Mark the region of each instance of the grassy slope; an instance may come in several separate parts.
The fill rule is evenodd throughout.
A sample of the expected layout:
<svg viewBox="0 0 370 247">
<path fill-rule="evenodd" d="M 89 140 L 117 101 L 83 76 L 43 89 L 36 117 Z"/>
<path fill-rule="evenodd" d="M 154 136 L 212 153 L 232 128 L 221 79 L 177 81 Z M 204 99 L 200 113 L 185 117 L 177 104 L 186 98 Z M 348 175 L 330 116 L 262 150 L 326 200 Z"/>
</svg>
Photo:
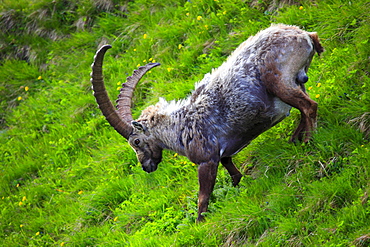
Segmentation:
<svg viewBox="0 0 370 247">
<path fill-rule="evenodd" d="M 4 32 L 2 36 L 2 67 L 0 71 L 1 118 L 5 118 L 0 135 L 0 246 L 41 246 L 55 245 L 86 246 L 230 246 L 251 245 L 274 246 L 368 246 L 370 242 L 370 207 L 368 198 L 370 170 L 369 139 L 369 48 L 370 26 L 367 1 L 319 1 L 314 4 L 307 1 L 300 10 L 295 4 L 278 10 L 264 0 L 253 8 L 238 1 L 222 0 L 179 3 L 171 0 L 122 2 L 97 1 L 95 6 L 88 1 L 77 1 L 73 4 L 44 0 L 32 5 L 25 1 L 3 1 L 2 12 L 2 29 L 11 20 L 27 23 L 28 32 L 21 29 Z M 135 92 L 135 116 L 146 106 L 155 103 L 159 95 L 169 100 L 185 97 L 192 89 L 194 83 L 213 67 L 217 67 L 238 44 L 259 30 L 269 26 L 271 22 L 299 25 L 309 31 L 318 31 L 326 51 L 320 58 L 316 57 L 309 72 L 310 80 L 307 84 L 311 96 L 319 102 L 319 116 L 318 129 L 313 142 L 307 145 L 293 145 L 286 142 L 300 116 L 297 111 L 292 111 L 292 116 L 261 136 L 234 158 L 246 175 L 238 188 L 233 188 L 224 168 L 220 168 L 206 223 L 194 224 L 196 210 L 197 188 L 196 167 L 186 159 L 167 151 L 157 172 L 150 174 L 144 173 L 127 143 L 108 125 L 97 108 L 91 93 L 89 80 L 90 66 L 95 51 L 99 44 L 107 42 L 113 45 L 105 60 L 106 83 L 113 100 L 116 96 L 118 87 L 138 64 L 142 64 L 154 59 L 163 64 L 146 76 Z M 23 56 L 30 63 L 12 59 L 12 51 L 19 51 L 27 44 L 31 50 Z"/>
</svg>

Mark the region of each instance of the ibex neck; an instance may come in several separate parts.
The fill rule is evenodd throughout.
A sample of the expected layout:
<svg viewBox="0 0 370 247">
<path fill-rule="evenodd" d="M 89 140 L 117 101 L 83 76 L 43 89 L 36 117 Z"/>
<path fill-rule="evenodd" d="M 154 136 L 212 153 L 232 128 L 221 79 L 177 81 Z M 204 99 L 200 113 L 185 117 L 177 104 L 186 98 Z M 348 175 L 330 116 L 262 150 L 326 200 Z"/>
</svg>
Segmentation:
<svg viewBox="0 0 370 247">
<path fill-rule="evenodd" d="M 178 114 L 179 109 L 183 107 L 180 102 L 172 102 L 168 103 L 162 99 L 156 105 L 150 106 L 144 110 L 138 120 L 145 125 L 148 129 L 150 133 L 161 145 L 164 149 L 168 149 L 178 153 L 184 156 L 184 147 L 181 143 L 181 124 L 180 117 Z"/>
</svg>

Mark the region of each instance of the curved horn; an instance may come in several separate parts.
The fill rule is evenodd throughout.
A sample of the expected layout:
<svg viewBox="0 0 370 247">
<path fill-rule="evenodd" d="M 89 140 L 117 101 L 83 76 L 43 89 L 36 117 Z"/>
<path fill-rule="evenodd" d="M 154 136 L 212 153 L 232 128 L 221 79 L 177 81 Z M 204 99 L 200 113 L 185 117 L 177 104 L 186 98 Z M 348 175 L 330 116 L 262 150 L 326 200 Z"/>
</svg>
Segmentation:
<svg viewBox="0 0 370 247">
<path fill-rule="evenodd" d="M 132 76 L 127 77 L 126 81 L 127 82 L 122 84 L 122 89 L 121 87 L 120 93 L 116 102 L 117 104 L 117 110 L 119 114 L 123 119 L 125 121 L 131 123 L 133 120 L 131 109 L 131 107 L 133 92 L 136 86 L 142 77 L 143 76 L 144 76 L 146 72 L 155 67 L 160 65 L 160 63 L 150 63 L 140 67 L 138 69 L 134 71 Z"/>
<path fill-rule="evenodd" d="M 127 139 L 132 132 L 132 127 L 127 122 L 123 121 L 115 109 L 109 98 L 108 94 L 105 88 L 104 83 L 102 69 L 104 55 L 109 48 L 113 47 L 109 45 L 104 45 L 97 51 L 92 65 L 91 82 L 93 86 L 94 94 L 95 97 L 100 109 L 107 120 L 114 129 L 120 134 Z"/>
</svg>

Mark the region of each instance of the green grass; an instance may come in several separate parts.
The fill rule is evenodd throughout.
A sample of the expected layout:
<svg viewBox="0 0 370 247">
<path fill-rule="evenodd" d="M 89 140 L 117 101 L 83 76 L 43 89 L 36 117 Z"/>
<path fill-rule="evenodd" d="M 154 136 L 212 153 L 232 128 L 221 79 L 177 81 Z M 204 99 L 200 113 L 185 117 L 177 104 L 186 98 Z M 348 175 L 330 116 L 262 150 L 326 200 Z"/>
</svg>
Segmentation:
<svg viewBox="0 0 370 247">
<path fill-rule="evenodd" d="M 370 246 L 370 207 L 368 198 L 370 191 L 370 118 L 369 40 L 370 34 L 369 2 L 365 1 L 301 1 L 301 5 L 291 5 L 291 1 L 237 1 L 231 0 L 173 1 L 169 0 L 97 1 L 5 0 L 1 2 L 0 65 L 0 246 L 364 246 Z M 163 65 L 146 75 L 135 91 L 133 112 L 136 117 L 145 107 L 156 103 L 159 96 L 171 100 L 186 97 L 203 75 L 221 64 L 239 43 L 272 23 L 295 24 L 306 30 L 318 32 L 326 52 L 314 59 L 309 72 L 308 92 L 319 104 L 318 128 L 311 143 L 294 145 L 287 142 L 299 120 L 299 112 L 295 109 L 289 118 L 260 136 L 234 158 L 245 175 L 237 189 L 233 187 L 226 171 L 221 166 L 205 223 L 195 224 L 197 205 L 197 167 L 186 159 L 167 150 L 157 172 L 146 174 L 141 168 L 134 153 L 125 140 L 112 129 L 101 114 L 94 100 L 89 79 L 90 67 L 96 48 L 105 42 L 114 46 L 106 55 L 104 69 L 106 85 L 112 100 L 118 95 L 117 88 L 137 66 L 155 60 Z"/>
</svg>

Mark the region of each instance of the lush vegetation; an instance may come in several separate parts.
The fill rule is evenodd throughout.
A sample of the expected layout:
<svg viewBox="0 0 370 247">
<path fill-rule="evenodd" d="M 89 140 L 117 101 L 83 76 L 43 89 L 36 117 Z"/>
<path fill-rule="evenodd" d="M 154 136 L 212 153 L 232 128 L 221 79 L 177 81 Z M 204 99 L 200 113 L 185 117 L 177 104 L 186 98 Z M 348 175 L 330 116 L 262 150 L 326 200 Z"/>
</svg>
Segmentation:
<svg viewBox="0 0 370 247">
<path fill-rule="evenodd" d="M 365 0 L 351 1 L 340 0 L 320 1 L 277 1 L 201 0 L 197 1 L 149 0 L 37 0 L 3 0 L 0 4 L 0 98 L 0 246 L 279 246 L 370 246 L 370 144 L 369 42 L 370 36 L 369 2 Z M 96 48 L 108 42 L 114 46 L 107 54 L 104 69 L 107 87 L 113 101 L 118 93 L 117 88 L 137 66 L 155 60 L 163 65 L 146 75 L 135 92 L 134 116 L 161 97 L 171 100 L 186 97 L 203 74 L 220 65 L 237 45 L 271 23 L 297 24 L 306 31 L 317 31 L 326 50 L 319 59 L 316 55 L 309 72 L 308 92 L 319 104 L 318 128 L 311 143 L 294 145 L 286 142 L 300 119 L 296 109 L 289 118 L 261 136 L 234 158 L 245 175 L 238 188 L 233 188 L 225 169 L 220 168 L 206 223 L 195 224 L 197 205 L 197 168 L 185 158 L 167 150 L 157 172 L 147 174 L 141 170 L 134 153 L 123 138 L 112 129 L 101 114 L 92 95 L 89 79 L 90 67 Z"/>
</svg>

